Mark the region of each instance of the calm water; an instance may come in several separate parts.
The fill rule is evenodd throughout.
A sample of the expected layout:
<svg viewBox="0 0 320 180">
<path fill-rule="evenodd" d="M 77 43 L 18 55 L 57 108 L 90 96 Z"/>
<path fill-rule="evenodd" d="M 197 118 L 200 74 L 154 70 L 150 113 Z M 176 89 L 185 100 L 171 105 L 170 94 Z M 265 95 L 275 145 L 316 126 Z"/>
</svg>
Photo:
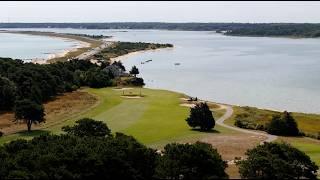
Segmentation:
<svg viewBox="0 0 320 180">
<path fill-rule="evenodd" d="M 119 32 L 119 30 L 84 30 L 62 29 L 49 29 L 49 31 L 94 34 L 114 35 L 113 40 L 170 43 L 174 44 L 174 49 L 166 49 L 134 54 L 121 58 L 128 69 L 135 64 L 140 69 L 141 75 L 145 80 L 147 87 L 173 90 L 181 92 L 204 99 L 223 103 L 254 106 L 271 109 L 307 112 L 320 113 L 320 39 L 299 39 L 277 38 L 247 37 L 234 37 L 224 36 L 210 32 L 161 31 L 155 30 L 127 30 L 127 32 Z M 153 62 L 141 64 L 141 61 L 145 61 L 152 58 Z M 178 67 L 174 63 L 182 63 Z"/>
<path fill-rule="evenodd" d="M 16 34 L 0 33 L 0 57 L 9 57 L 17 59 L 25 59 L 42 58 L 46 59 L 49 55 L 49 54 L 53 54 L 62 52 L 66 49 L 70 49 L 74 46 L 76 46 L 77 42 L 73 41 L 41 36 L 35 36 Z"/>
</svg>

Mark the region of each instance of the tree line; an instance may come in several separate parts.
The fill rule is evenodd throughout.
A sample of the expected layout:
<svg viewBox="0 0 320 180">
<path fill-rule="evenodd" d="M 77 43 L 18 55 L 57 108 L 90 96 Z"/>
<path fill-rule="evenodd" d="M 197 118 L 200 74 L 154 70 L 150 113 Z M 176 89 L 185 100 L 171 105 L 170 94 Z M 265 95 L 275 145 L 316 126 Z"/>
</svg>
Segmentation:
<svg viewBox="0 0 320 180">
<path fill-rule="evenodd" d="M 60 28 L 93 29 L 154 29 L 175 30 L 198 31 L 215 31 L 220 32 L 227 31 L 226 35 L 251 36 L 284 36 L 307 37 L 320 37 L 320 23 L 172 23 L 150 22 L 115 22 L 113 23 L 0 23 L 0 28 Z"/>
<path fill-rule="evenodd" d="M 44 109 L 42 103 L 49 100 L 58 95 L 66 92 L 70 92 L 75 90 L 82 86 L 88 86 L 94 88 L 100 88 L 114 85 L 114 76 L 112 73 L 104 71 L 104 69 L 109 63 L 104 63 L 100 66 L 89 61 L 76 59 L 65 62 L 60 62 L 49 64 L 39 65 L 41 64 L 25 63 L 20 60 L 15 60 L 8 58 L 0 58 L 0 111 L 14 111 L 16 121 L 25 121 L 30 132 L 32 123 L 40 123 L 45 121 L 44 116 Z M 143 85 L 143 78 L 134 78 L 137 79 L 132 84 Z M 121 62 L 115 62 L 114 65 L 120 68 L 124 68 Z M 139 74 L 138 69 L 134 68 L 133 74 Z"/>
<path fill-rule="evenodd" d="M 94 55 L 95 58 L 100 59 L 104 59 L 105 61 L 109 61 L 111 57 L 112 58 L 113 58 L 127 54 L 131 52 L 154 49 L 162 48 L 173 47 L 173 45 L 171 44 L 163 44 L 155 43 L 135 42 L 117 42 L 112 46 L 110 46 L 104 49 L 100 52 Z"/>
<path fill-rule="evenodd" d="M 43 65 L 31 63 L 25 63 L 20 60 L 13 60 L 9 58 L 0 58 L 0 69 L 1 95 L 0 110 L 13 110 L 16 101 L 24 99 L 28 99 L 37 103 L 41 103 L 48 100 L 57 95 L 65 92 L 69 92 L 77 89 L 81 86 L 87 86 L 95 88 L 100 87 L 104 87 L 112 85 L 110 75 L 105 73 L 101 67 L 88 61 L 80 60 L 72 60 L 65 62 L 59 62 L 51 64 L 45 64 Z"/>
<path fill-rule="evenodd" d="M 31 140 L 15 140 L 0 147 L 0 179 L 63 179 L 67 178 L 74 179 L 100 178 L 107 179 L 137 179 L 141 180 L 158 179 L 225 179 L 229 177 L 226 172 L 227 162 L 223 160 L 220 154 L 212 145 L 200 142 L 183 144 L 175 143 L 167 144 L 162 151 L 149 148 L 139 142 L 134 138 L 121 133 L 112 134 L 111 131 L 105 123 L 86 118 L 78 120 L 74 126 L 66 126 L 62 128 L 65 133 L 60 135 L 53 135 L 47 134 L 36 137 Z M 236 162 L 240 170 L 239 172 L 242 178 L 257 179 L 257 178 L 270 179 L 290 179 L 301 178 L 316 179 L 316 172 L 318 168 L 310 159 L 307 155 L 295 148 L 287 144 L 277 143 L 267 143 L 247 151 L 248 159 Z"/>
</svg>

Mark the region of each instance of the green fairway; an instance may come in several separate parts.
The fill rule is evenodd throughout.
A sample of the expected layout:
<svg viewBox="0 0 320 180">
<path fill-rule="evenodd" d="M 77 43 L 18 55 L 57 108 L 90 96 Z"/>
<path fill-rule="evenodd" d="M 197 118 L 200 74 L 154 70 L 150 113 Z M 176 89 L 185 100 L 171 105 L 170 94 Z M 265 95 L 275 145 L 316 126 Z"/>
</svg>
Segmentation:
<svg viewBox="0 0 320 180">
<path fill-rule="evenodd" d="M 309 138 L 295 137 L 282 137 L 277 141 L 283 141 L 288 143 L 295 147 L 304 152 L 319 166 L 320 166 L 320 141 L 314 140 Z"/>
<path fill-rule="evenodd" d="M 199 137 L 208 134 L 202 132 L 194 131 L 190 129 L 185 120 L 189 114 L 189 108 L 187 107 L 180 106 L 180 98 L 184 95 L 164 90 L 156 90 L 141 88 L 122 90 L 116 90 L 112 88 L 104 88 L 102 89 L 85 89 L 82 91 L 86 91 L 96 96 L 99 100 L 98 105 L 82 113 L 73 115 L 73 116 L 52 126 L 42 129 L 42 131 L 34 131 L 31 135 L 27 133 L 19 133 L 2 137 L 0 139 L 0 143 L 7 142 L 19 138 L 24 138 L 29 139 L 34 136 L 49 132 L 57 134 L 61 133 L 61 127 L 67 125 L 72 125 L 77 120 L 81 118 L 86 117 L 105 122 L 113 132 L 121 132 L 133 136 L 143 143 L 149 145 L 153 145 L 158 146 L 173 141 Z M 216 125 L 214 133 L 227 132 L 233 132 L 229 130 Z M 224 114 L 225 110 L 220 110 L 214 114 L 216 119 Z M 132 98 L 122 97 L 123 93 L 131 97 L 136 95 L 140 95 L 140 91 L 143 97 L 137 98 Z"/>
</svg>

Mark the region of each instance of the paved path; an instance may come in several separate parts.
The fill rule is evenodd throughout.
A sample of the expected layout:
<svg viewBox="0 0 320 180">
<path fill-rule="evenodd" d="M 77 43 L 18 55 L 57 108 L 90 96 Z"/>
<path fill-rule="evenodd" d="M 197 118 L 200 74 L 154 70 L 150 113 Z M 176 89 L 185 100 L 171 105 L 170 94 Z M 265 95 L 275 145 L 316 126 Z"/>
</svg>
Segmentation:
<svg viewBox="0 0 320 180">
<path fill-rule="evenodd" d="M 223 106 L 225 110 L 226 108 L 226 113 L 216 121 L 217 124 L 226 128 L 241 132 L 246 133 L 262 136 L 265 136 L 267 139 L 261 142 L 262 145 L 264 142 L 270 142 L 275 141 L 278 137 L 279 136 L 271 135 L 266 133 L 253 131 L 252 130 L 248 130 L 232 126 L 225 124 L 224 125 L 224 121 L 232 116 L 233 112 L 233 110 L 231 106 L 227 105 L 219 104 L 222 108 Z"/>
<path fill-rule="evenodd" d="M 84 59 L 84 60 L 88 59 L 95 54 L 99 53 L 100 52 L 105 48 L 107 48 L 107 47 L 112 45 L 113 43 L 114 42 L 107 41 L 105 42 L 100 46 L 93 49 L 84 53 L 83 53 L 75 58 L 80 59 Z"/>
</svg>

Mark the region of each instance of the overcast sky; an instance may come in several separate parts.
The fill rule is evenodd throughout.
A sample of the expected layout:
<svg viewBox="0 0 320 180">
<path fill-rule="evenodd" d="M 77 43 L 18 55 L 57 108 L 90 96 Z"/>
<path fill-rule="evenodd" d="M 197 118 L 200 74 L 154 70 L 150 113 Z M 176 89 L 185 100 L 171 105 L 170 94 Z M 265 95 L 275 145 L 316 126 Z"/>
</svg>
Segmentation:
<svg viewBox="0 0 320 180">
<path fill-rule="evenodd" d="M 0 1 L 0 22 L 246 22 L 254 23 L 269 22 L 294 22 L 301 23 L 305 22 L 314 23 L 320 23 L 320 2 L 251 2 L 173 2 L 98 2 L 77 2 L 73 1 L 67 2 L 6 2 Z"/>
</svg>

